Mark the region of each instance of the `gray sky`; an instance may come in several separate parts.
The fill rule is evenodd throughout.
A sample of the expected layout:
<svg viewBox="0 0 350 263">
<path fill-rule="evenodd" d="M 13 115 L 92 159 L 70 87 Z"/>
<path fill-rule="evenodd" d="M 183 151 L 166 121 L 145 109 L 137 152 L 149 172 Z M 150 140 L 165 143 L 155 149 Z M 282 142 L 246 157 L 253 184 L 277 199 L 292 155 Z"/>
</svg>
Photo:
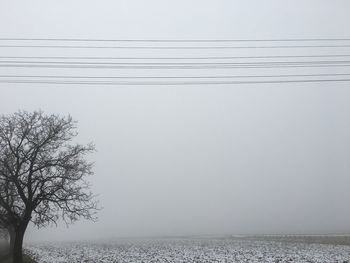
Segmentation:
<svg viewBox="0 0 350 263">
<path fill-rule="evenodd" d="M 96 161 L 95 174 L 90 179 L 104 209 L 99 214 L 99 221 L 95 223 L 80 221 L 68 229 L 62 224 L 57 227 L 38 230 L 30 229 L 29 237 L 34 240 L 64 240 L 146 235 L 291 233 L 350 233 L 350 191 L 350 92 L 349 83 L 332 83 L 181 86 L 78 86 L 15 84 L 0 84 L 1 98 L 0 113 L 10 113 L 19 109 L 33 110 L 39 108 L 48 113 L 70 114 L 79 122 L 80 142 L 94 141 L 99 151 L 91 157 Z M 13 0 L 1 3 L 0 14 L 0 37 L 26 37 L 130 39 L 212 39 L 336 38 L 349 37 L 347 30 L 350 23 L 349 11 L 350 1 L 290 1 L 207 1 L 154 1 L 89 1 L 85 0 L 67 1 L 19 1 Z M 73 51 L 35 50 L 40 55 L 97 55 L 160 55 L 150 51 Z M 1 69 L 1 74 L 69 73 L 92 74 L 97 71 L 58 70 Z M 213 51 L 162 51 L 161 55 L 207 55 L 215 55 Z M 1 55 L 32 55 L 28 50 L 0 49 Z M 229 70 L 201 70 L 201 74 L 228 74 Z M 159 74 L 152 71 L 144 72 L 116 71 L 124 75 Z M 259 54 L 256 50 L 242 51 L 231 51 L 231 55 L 244 55 Z M 308 73 L 310 69 L 287 69 L 280 73 Z M 115 74 L 114 70 L 100 70 L 99 75 Z M 333 73 L 345 73 L 346 69 L 333 69 Z M 316 72 L 326 73 L 330 69 L 323 69 Z M 237 69 L 234 74 L 247 73 Z M 262 73 L 267 74 L 275 71 L 271 69 Z"/>
</svg>

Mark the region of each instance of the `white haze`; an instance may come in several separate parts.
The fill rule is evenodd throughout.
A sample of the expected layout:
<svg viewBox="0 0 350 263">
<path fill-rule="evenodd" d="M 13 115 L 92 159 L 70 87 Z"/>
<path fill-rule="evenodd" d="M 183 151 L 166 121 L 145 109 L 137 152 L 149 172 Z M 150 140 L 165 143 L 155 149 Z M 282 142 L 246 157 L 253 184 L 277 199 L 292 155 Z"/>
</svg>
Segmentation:
<svg viewBox="0 0 350 263">
<path fill-rule="evenodd" d="M 288 84 L 258 84 L 235 86 L 148 86 L 142 87 L 80 86 L 0 84 L 1 99 L 0 112 L 7 114 L 20 109 L 30 110 L 41 109 L 48 113 L 71 114 L 79 123 L 79 142 L 95 142 L 98 151 L 90 158 L 96 162 L 95 173 L 90 180 L 103 208 L 96 223 L 81 221 L 67 228 L 62 222 L 59 226 L 38 230 L 31 226 L 26 240 L 60 240 L 99 239 L 136 236 L 306 233 L 304 234 L 350 233 L 350 83 Z M 208 1 L 155 1 L 111 1 L 62 0 L 52 1 L 37 0 L 27 1 L 2 1 L 0 11 L 0 37 L 27 37 L 132 39 L 230 39 L 346 37 L 348 32 L 350 1 L 276 1 Z M 22 74 L 32 74 L 29 69 L 17 69 Z"/>
</svg>

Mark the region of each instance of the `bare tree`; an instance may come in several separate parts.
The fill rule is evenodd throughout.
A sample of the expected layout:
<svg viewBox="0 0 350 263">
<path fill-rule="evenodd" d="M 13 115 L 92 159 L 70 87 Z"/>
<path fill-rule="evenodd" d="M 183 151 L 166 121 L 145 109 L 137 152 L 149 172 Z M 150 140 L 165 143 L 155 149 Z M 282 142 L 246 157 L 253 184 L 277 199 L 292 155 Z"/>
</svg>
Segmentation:
<svg viewBox="0 0 350 263">
<path fill-rule="evenodd" d="M 20 111 L 13 114 L 0 116 L 0 213 L 1 219 L 14 229 L 13 258 L 13 263 L 22 263 L 22 248 L 24 235 L 30 221 L 40 228 L 51 223 L 56 224 L 61 217 L 66 223 L 71 223 L 82 217 L 94 221 L 97 208 L 97 204 L 90 190 L 90 186 L 85 179 L 87 175 L 92 175 L 92 163 L 86 160 L 86 155 L 95 150 L 93 144 L 83 145 L 71 142 L 77 136 L 76 123 L 70 116 L 64 117 L 57 115 L 46 115 L 40 111 L 30 112 Z"/>
</svg>

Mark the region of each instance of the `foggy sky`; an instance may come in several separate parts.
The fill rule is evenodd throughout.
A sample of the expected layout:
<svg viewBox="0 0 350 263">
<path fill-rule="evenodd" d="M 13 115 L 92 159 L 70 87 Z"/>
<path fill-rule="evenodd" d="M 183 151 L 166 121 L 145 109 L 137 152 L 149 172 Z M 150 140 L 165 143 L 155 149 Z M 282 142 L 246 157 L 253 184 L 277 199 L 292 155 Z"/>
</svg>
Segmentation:
<svg viewBox="0 0 350 263">
<path fill-rule="evenodd" d="M 350 83 L 272 84 L 193 86 L 147 86 L 143 87 L 125 86 L 78 86 L 15 84 L 0 84 L 1 99 L 0 112 L 7 114 L 20 109 L 30 110 L 41 109 L 48 113 L 70 114 L 78 121 L 79 135 L 78 140 L 83 143 L 94 142 L 98 151 L 90 157 L 95 163 L 95 175 L 89 178 L 104 210 L 99 212 L 97 223 L 81 221 L 67 229 L 63 223 L 56 228 L 36 229 L 32 227 L 26 239 L 35 240 L 68 240 L 153 235 L 320 233 L 350 233 L 350 86 Z M 30 1 L 11 1 L 1 2 L 0 15 L 0 37 L 40 37 L 130 39 L 230 39 L 348 37 L 350 2 L 346 1 L 258 1 L 183 1 L 133 1 L 88 1 L 84 0 Z M 1 74 L 12 73 L 30 74 L 35 72 L 27 69 L 2 69 Z M 17 54 L 18 50 L 0 50 L 1 54 Z M 290 70 L 286 73 L 305 73 L 306 69 Z M 42 55 L 52 55 L 54 51 L 43 51 Z M 123 54 L 128 51 L 112 51 L 116 54 Z"/>
</svg>

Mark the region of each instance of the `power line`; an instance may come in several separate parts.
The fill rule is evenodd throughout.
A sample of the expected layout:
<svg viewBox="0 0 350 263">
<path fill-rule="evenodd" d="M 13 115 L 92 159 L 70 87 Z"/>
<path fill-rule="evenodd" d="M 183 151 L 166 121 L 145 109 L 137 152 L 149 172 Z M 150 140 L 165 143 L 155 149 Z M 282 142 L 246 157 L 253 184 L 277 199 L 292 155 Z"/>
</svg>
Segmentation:
<svg viewBox="0 0 350 263">
<path fill-rule="evenodd" d="M 328 61 L 330 60 L 322 61 L 266 61 L 260 62 L 262 61 L 254 62 L 84 62 L 77 62 L 67 61 L 63 62 L 51 61 L 1 61 L 0 59 L 0 63 L 7 64 L 5 63 L 18 64 L 49 64 L 72 65 L 151 65 L 149 66 L 156 65 L 214 65 L 252 65 L 275 64 L 283 64 L 281 65 L 288 64 L 337 64 L 350 63 L 350 61 L 346 61 L 342 60 L 338 61 Z"/>
<path fill-rule="evenodd" d="M 241 78 L 265 78 L 300 77 L 315 77 L 346 76 L 350 76 L 350 73 L 327 73 L 325 74 L 286 74 L 264 75 L 233 75 L 211 76 L 84 76 L 78 75 L 80 76 L 64 75 L 0 75 L 0 78 L 65 78 L 70 79 L 68 78 L 87 79 L 210 79 Z"/>
<path fill-rule="evenodd" d="M 0 83 L 27 84 L 54 84 L 73 85 L 77 84 L 82 85 L 129 85 L 135 86 L 144 85 L 162 85 L 167 86 L 172 85 L 170 86 L 185 85 L 218 85 L 223 84 L 225 85 L 230 84 L 234 85 L 235 84 L 263 84 L 286 83 L 305 83 L 328 82 L 346 82 L 350 81 L 350 77 L 349 79 L 318 79 L 296 80 L 280 80 L 272 81 L 274 80 L 264 81 L 234 81 L 200 82 L 112 82 L 100 81 L 96 82 L 90 81 L 49 81 L 47 80 L 43 81 L 37 80 L 33 81 L 27 80 L 0 80 Z"/>
<path fill-rule="evenodd" d="M 260 56 L 226 56 L 192 57 L 102 57 L 80 56 L 0 56 L 0 59 L 63 59 L 67 59 L 74 60 L 72 59 L 81 60 L 119 60 L 117 59 L 124 60 L 209 60 L 213 59 L 217 60 L 224 59 L 249 59 L 272 58 L 323 58 L 330 57 L 328 58 L 337 57 L 350 57 L 350 54 L 344 54 L 342 55 L 282 55 Z"/>
<path fill-rule="evenodd" d="M 78 49 L 153 49 L 151 50 L 158 49 L 160 50 L 165 49 L 192 49 L 190 50 L 197 49 L 271 49 L 294 48 L 344 48 L 350 47 L 350 45 L 344 44 L 346 45 L 289 45 L 267 46 L 80 46 L 74 45 L 76 46 L 70 45 L 0 45 L 0 48 L 45 48 Z"/>
<path fill-rule="evenodd" d="M 83 38 L 0 38 L 0 41 L 56 41 L 79 42 L 292 42 L 325 41 L 350 41 L 350 38 L 290 38 L 265 39 L 105 39 Z"/>
<path fill-rule="evenodd" d="M 198 69 L 238 69 L 299 68 L 346 67 L 350 66 L 350 60 L 345 60 L 350 54 L 280 55 L 232 56 L 209 56 L 205 54 L 197 57 L 190 56 L 174 57 L 141 57 L 83 56 L 0 56 L 0 68 L 42 68 L 81 69 L 173 69 L 177 70 Z M 314 48 L 350 48 L 350 38 L 325 38 L 243 39 L 122 39 L 65 38 L 0 38 L 0 41 L 19 41 L 14 44 L 1 42 L 0 48 L 45 48 L 68 49 L 141 49 L 163 50 L 178 49 L 198 50 L 241 49 L 271 49 Z M 195 76 L 123 76 L 39 75 L 0 75 L 0 83 L 72 84 L 105 85 L 203 85 L 226 84 L 288 83 L 317 82 L 343 82 L 350 81 L 350 78 L 334 78 L 344 76 L 350 76 L 350 73 L 327 74 L 284 74 L 262 75 L 229 75 L 219 76 L 215 75 Z M 259 61 L 227 61 L 235 59 L 256 59 Z M 292 58 L 305 58 L 305 61 L 287 61 Z M 326 60 L 321 58 L 344 58 L 344 60 Z M 65 41 L 71 43 L 52 43 L 55 41 Z M 115 42 L 115 45 L 105 43 L 101 42 Z M 247 42 L 247 45 L 237 44 L 240 42 Z M 35 41 L 49 41 L 46 43 L 40 43 Z M 277 61 L 269 61 L 268 59 L 280 59 Z M 319 58 L 319 60 L 314 60 L 310 58 Z M 212 60 L 225 60 L 217 62 Z M 120 46 L 116 43 L 120 42 Z"/>
<path fill-rule="evenodd" d="M 220 65 L 216 64 L 208 65 L 87 65 L 82 64 L 78 65 L 60 65 L 54 64 L 50 65 L 40 64 L 33 65 L 27 64 L 0 64 L 0 68 L 58 68 L 81 69 L 87 68 L 92 69 L 218 69 L 239 68 L 243 69 L 250 68 L 310 68 L 333 67 L 346 67 L 350 66 L 350 64 L 288 64 L 269 64 L 239 65 Z"/>
</svg>

